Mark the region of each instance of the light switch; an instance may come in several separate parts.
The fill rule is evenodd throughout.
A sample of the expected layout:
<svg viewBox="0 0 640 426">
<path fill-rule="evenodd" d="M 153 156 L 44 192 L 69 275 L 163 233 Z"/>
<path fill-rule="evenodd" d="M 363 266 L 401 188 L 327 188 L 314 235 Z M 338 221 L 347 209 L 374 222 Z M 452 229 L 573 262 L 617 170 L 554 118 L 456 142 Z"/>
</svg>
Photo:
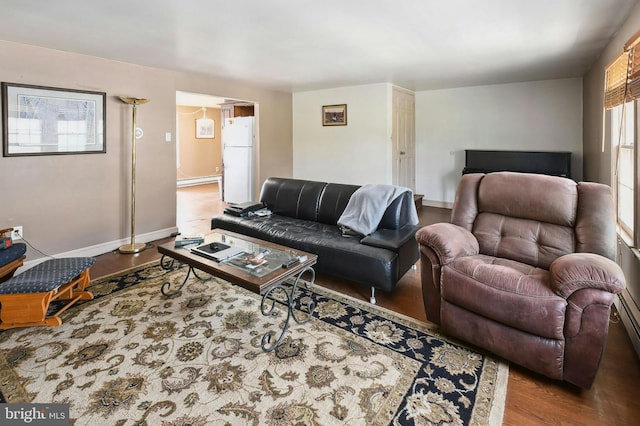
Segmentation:
<svg viewBox="0 0 640 426">
<path fill-rule="evenodd" d="M 165 141 L 167 142 L 171 142 L 172 140 L 172 136 L 171 132 L 166 132 L 165 135 Z"/>
</svg>

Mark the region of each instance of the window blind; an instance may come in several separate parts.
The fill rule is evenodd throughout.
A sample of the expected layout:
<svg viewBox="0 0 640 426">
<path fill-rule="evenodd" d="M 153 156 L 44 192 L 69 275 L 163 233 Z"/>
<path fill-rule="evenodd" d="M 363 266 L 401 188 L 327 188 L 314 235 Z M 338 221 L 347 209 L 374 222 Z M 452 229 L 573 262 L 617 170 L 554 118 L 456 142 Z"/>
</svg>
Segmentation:
<svg viewBox="0 0 640 426">
<path fill-rule="evenodd" d="M 604 105 L 607 110 L 615 107 L 624 103 L 627 96 L 627 79 L 629 64 L 630 53 L 628 51 L 624 51 L 611 63 L 605 68 L 605 90 Z"/>
<path fill-rule="evenodd" d="M 626 97 L 627 101 L 635 100 L 640 98 L 640 45 L 639 47 L 640 39 L 640 34 L 637 33 L 625 44 L 624 51 L 629 53 L 627 84 L 628 88 Z"/>
<path fill-rule="evenodd" d="M 610 63 L 605 69 L 605 88 L 604 105 L 606 109 L 610 109 L 629 101 L 640 99 L 640 32 L 638 32 L 625 44 L 623 52 Z"/>
</svg>

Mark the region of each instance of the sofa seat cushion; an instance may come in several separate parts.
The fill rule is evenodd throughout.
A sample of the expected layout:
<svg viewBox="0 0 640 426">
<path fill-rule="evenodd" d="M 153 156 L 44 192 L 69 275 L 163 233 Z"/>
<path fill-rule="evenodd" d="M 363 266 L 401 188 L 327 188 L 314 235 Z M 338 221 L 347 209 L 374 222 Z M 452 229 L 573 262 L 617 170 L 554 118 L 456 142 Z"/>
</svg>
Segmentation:
<svg viewBox="0 0 640 426">
<path fill-rule="evenodd" d="M 256 217 L 244 218 L 227 215 L 212 217 L 211 228 L 219 228 L 261 239 L 308 252 L 318 255 L 318 262 L 315 267 L 317 271 L 324 272 L 369 286 L 373 286 L 390 292 L 398 274 L 396 258 L 398 254 L 391 250 L 360 244 L 360 239 L 356 237 L 343 237 L 337 226 L 273 214 L 269 217 Z"/>
<path fill-rule="evenodd" d="M 442 271 L 442 298 L 453 304 L 508 326 L 536 335 L 553 339 L 562 339 L 565 319 L 566 300 L 554 293 L 549 283 L 550 275 L 548 271 L 519 262 L 485 255 L 478 255 L 459 258 L 444 267 Z"/>
</svg>

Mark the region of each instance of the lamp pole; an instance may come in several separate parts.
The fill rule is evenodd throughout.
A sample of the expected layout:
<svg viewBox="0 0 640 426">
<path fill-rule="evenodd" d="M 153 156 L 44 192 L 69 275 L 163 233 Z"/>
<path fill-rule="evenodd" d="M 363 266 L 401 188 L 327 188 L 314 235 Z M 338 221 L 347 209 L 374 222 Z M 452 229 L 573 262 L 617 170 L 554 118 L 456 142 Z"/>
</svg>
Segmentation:
<svg viewBox="0 0 640 426">
<path fill-rule="evenodd" d="M 131 254 L 138 253 L 144 250 L 147 244 L 142 243 L 135 243 L 135 224 L 136 220 L 135 213 L 135 199 L 136 177 L 136 122 L 137 106 L 149 102 L 149 99 L 129 97 L 120 97 L 120 100 L 125 103 L 132 105 L 132 150 L 131 173 L 131 197 L 130 201 L 131 209 L 130 225 L 131 230 L 130 243 L 119 247 L 119 253 Z"/>
</svg>

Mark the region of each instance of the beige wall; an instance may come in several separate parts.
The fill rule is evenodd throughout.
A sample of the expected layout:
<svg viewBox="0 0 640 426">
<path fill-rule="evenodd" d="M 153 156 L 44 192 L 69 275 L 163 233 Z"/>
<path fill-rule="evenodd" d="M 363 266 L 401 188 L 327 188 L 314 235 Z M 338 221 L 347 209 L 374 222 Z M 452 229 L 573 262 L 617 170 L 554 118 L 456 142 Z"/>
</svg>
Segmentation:
<svg viewBox="0 0 640 426">
<path fill-rule="evenodd" d="M 610 114 L 603 114 L 604 67 L 621 53 L 624 45 L 640 28 L 640 2 L 632 9 L 626 21 L 609 43 L 599 59 L 584 77 L 584 104 L 583 108 L 584 138 L 584 172 L 585 180 L 601 182 L 611 186 L 613 180 L 612 171 L 612 141 L 607 127 L 607 131 L 603 132 L 603 118 Z M 640 290 L 640 257 L 637 247 L 629 247 L 625 241 L 618 238 L 618 255 L 617 260 L 625 274 L 627 287 L 621 294 L 616 305 L 637 353 L 640 354 Z"/>
<path fill-rule="evenodd" d="M 176 90 L 187 92 L 207 94 L 219 97 L 241 99 L 255 104 L 257 157 L 255 189 L 258 193 L 265 179 L 271 176 L 291 177 L 293 172 L 292 131 L 292 97 L 290 93 L 262 90 L 241 83 L 223 79 L 211 78 L 205 76 L 183 73 L 176 74 L 175 85 Z"/>
<path fill-rule="evenodd" d="M 626 21 L 609 43 L 599 59 L 584 77 L 583 92 L 584 103 L 583 107 L 584 157 L 584 176 L 586 180 L 611 184 L 612 174 L 611 163 L 612 165 L 611 155 L 612 145 L 608 135 L 603 135 L 603 103 L 604 77 L 604 67 L 621 52 L 626 41 L 634 35 L 636 31 L 640 30 L 640 2 L 632 9 Z M 603 137 L 604 136 L 604 151 L 603 148 Z"/>
<path fill-rule="evenodd" d="M 269 175 L 292 176 L 292 133 L 291 94 L 264 90 L 233 81 L 152 68 L 9 42 L 0 41 L 0 81 L 107 92 L 107 154 L 97 154 L 0 158 L 0 206 L 0 228 L 22 224 L 26 239 L 37 248 L 48 254 L 97 254 L 110 251 L 126 241 L 129 235 L 129 194 L 131 109 L 116 97 L 124 95 L 150 98 L 150 102 L 138 108 L 138 126 L 144 128 L 144 137 L 138 142 L 137 207 L 137 233 L 142 241 L 168 235 L 176 226 L 176 195 L 175 94 L 177 90 L 251 100 L 259 104 L 259 151 L 256 189 Z M 28 260 L 40 257 L 33 249 L 28 249 Z M 172 134 L 172 142 L 164 142 L 167 131 Z"/>
<path fill-rule="evenodd" d="M 207 107 L 205 112 L 200 106 L 178 106 L 176 110 L 178 129 L 177 139 L 179 148 L 179 155 L 177 173 L 177 180 L 214 176 L 221 174 L 222 166 L 221 132 L 221 112 L 219 108 Z M 214 138 L 196 139 L 196 120 L 204 117 L 214 120 Z"/>
</svg>

